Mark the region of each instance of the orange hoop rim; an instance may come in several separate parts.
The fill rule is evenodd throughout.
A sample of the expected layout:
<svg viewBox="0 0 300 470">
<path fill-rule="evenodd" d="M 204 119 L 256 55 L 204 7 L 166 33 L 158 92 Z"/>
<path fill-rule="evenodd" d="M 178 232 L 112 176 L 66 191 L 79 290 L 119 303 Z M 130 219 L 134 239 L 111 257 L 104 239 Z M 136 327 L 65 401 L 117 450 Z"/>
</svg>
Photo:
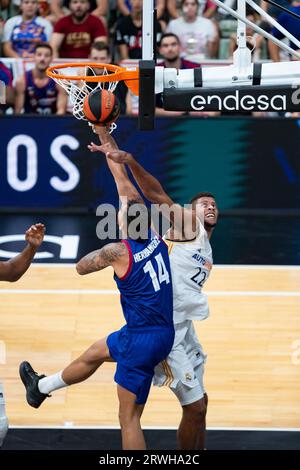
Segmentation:
<svg viewBox="0 0 300 470">
<path fill-rule="evenodd" d="M 137 67 L 135 70 L 130 70 L 126 68 L 119 66 L 111 64 L 107 64 L 90 62 L 80 62 L 78 63 L 70 63 L 58 64 L 48 67 L 47 71 L 47 75 L 53 79 L 68 80 L 80 81 L 97 82 L 115 82 L 123 80 L 126 81 L 139 80 L 139 71 Z M 81 76 L 67 75 L 54 72 L 54 70 L 58 69 L 69 68 L 75 68 L 80 68 L 86 67 L 97 68 L 105 68 L 109 71 L 114 73 L 107 75 L 91 76 L 83 75 Z"/>
</svg>

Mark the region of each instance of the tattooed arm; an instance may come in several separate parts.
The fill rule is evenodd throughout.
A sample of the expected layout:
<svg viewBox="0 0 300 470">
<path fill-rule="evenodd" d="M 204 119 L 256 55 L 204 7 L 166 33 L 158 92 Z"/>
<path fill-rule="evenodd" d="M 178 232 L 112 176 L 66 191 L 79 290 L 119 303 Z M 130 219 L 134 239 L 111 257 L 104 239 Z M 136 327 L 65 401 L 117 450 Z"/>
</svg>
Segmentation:
<svg viewBox="0 0 300 470">
<path fill-rule="evenodd" d="M 78 274 L 83 275 L 102 270 L 103 269 L 109 266 L 113 267 L 116 274 L 121 277 L 125 274 L 128 268 L 129 262 L 129 254 L 126 245 L 123 243 L 109 243 L 99 250 L 96 250 L 88 254 L 84 257 L 77 263 L 76 268 Z"/>
</svg>

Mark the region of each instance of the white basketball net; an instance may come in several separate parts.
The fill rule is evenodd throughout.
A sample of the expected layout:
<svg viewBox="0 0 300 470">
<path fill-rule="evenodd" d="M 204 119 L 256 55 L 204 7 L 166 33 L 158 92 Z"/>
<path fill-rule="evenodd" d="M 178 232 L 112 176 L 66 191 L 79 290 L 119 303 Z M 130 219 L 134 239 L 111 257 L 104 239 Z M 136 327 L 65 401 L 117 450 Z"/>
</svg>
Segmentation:
<svg viewBox="0 0 300 470">
<path fill-rule="evenodd" d="M 72 113 L 76 119 L 88 121 L 83 111 L 83 102 L 86 96 L 87 96 L 92 92 L 99 89 L 106 89 L 112 92 L 116 89 L 118 82 L 89 82 L 85 80 L 74 80 L 62 78 L 52 78 L 68 93 L 72 107 Z M 100 75 L 96 73 L 94 67 L 87 66 L 80 68 L 66 67 L 65 75 L 84 76 L 95 76 Z M 109 73 L 106 68 L 98 68 L 99 72 L 101 70 L 101 75 L 107 75 Z M 114 122 L 109 127 L 109 133 L 113 132 L 117 126 Z M 52 73 L 56 73 L 54 69 Z M 87 123 L 91 126 L 93 124 Z"/>
</svg>

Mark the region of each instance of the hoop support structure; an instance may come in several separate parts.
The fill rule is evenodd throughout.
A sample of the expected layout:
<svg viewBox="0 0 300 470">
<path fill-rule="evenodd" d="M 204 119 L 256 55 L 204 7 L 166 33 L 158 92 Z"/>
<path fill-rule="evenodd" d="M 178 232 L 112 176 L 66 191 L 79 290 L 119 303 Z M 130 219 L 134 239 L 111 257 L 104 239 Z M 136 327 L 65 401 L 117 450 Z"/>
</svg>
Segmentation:
<svg viewBox="0 0 300 470">
<path fill-rule="evenodd" d="M 280 47 L 281 49 L 285 50 L 299 59 L 300 59 L 300 53 L 292 49 L 292 48 L 276 38 L 249 20 L 245 16 L 241 16 L 239 12 L 234 10 L 219 0 L 211 0 L 223 10 L 227 11 L 229 13 L 238 20 L 243 21 L 247 25 L 254 29 L 258 33 L 264 36 L 265 38 L 270 40 Z M 260 15 L 270 22 L 270 16 L 266 12 L 256 5 L 255 7 L 253 6 L 253 2 L 248 0 L 240 0 L 245 3 L 249 3 L 254 9 L 260 13 Z M 295 43 L 296 39 L 284 28 L 275 20 L 273 24 L 279 30 L 287 37 L 291 36 L 290 40 Z"/>
</svg>

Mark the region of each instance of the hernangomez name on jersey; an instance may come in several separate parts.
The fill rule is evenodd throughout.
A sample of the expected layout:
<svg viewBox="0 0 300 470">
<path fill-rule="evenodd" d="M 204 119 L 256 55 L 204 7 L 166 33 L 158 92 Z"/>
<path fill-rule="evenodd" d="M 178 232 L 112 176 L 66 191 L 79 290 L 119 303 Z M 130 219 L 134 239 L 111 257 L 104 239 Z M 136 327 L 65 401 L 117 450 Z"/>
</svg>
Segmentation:
<svg viewBox="0 0 300 470">
<path fill-rule="evenodd" d="M 198 234 L 194 241 L 179 242 L 171 241 L 165 236 L 164 238 L 169 248 L 169 253 L 172 277 L 173 293 L 174 323 L 177 324 L 187 320 L 205 320 L 209 315 L 209 308 L 207 295 L 202 292 L 202 288 L 209 275 L 213 265 L 212 250 L 206 231 L 201 223 L 201 228 Z"/>
</svg>

